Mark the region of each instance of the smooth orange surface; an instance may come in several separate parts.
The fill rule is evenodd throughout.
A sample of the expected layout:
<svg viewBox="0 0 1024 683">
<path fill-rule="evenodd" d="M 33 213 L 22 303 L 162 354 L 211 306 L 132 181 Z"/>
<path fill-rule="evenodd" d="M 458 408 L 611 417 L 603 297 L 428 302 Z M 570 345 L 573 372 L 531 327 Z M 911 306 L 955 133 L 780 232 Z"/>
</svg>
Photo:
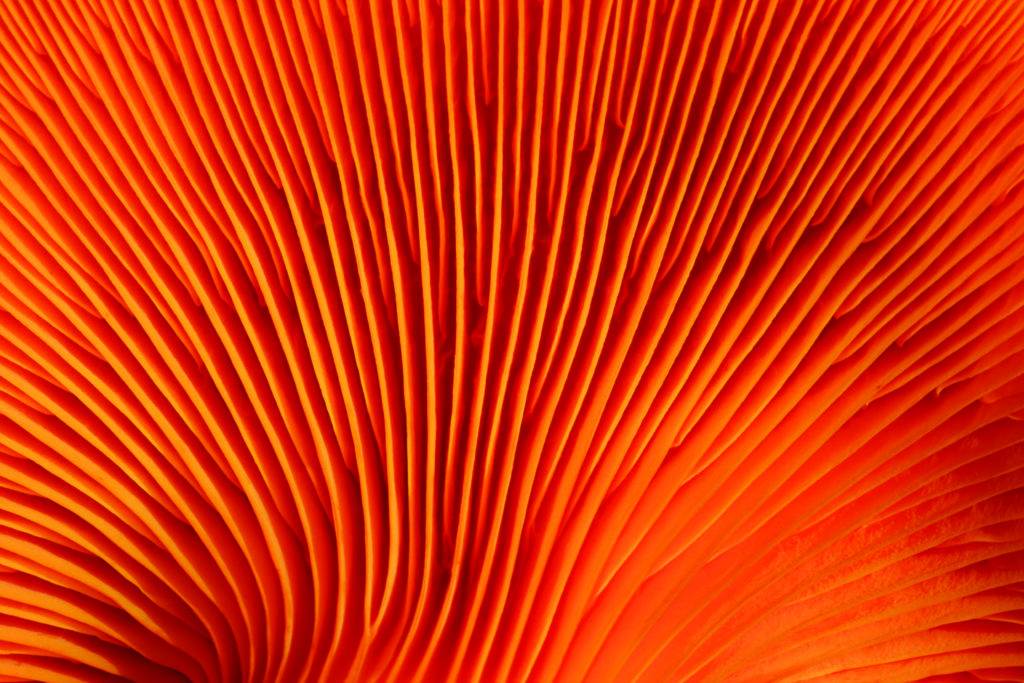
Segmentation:
<svg viewBox="0 0 1024 683">
<path fill-rule="evenodd" d="M 0 0 L 0 681 L 264 682 L 339 681 L 1024 681 L 1024 2 L 994 0 Z"/>
</svg>

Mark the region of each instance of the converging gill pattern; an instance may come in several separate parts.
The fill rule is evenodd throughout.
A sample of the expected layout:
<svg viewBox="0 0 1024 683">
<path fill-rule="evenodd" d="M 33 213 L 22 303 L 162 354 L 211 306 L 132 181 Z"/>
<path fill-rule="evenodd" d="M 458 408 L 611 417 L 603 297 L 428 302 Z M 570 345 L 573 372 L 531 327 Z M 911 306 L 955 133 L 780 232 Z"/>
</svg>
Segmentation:
<svg viewBox="0 0 1024 683">
<path fill-rule="evenodd" d="M 1024 3 L 1017 0 L 0 0 L 0 680 L 69 682 L 774 681 L 1024 680 Z"/>
</svg>

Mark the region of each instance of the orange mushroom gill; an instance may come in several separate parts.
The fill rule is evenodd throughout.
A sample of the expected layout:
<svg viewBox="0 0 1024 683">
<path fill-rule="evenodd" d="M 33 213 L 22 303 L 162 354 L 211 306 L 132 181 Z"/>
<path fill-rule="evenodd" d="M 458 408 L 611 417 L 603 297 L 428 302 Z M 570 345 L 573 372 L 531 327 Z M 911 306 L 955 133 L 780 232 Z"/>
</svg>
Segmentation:
<svg viewBox="0 0 1024 683">
<path fill-rule="evenodd" d="M 1024 2 L 992 0 L 0 0 L 0 680 L 187 682 L 340 681 L 1024 681 Z"/>
</svg>

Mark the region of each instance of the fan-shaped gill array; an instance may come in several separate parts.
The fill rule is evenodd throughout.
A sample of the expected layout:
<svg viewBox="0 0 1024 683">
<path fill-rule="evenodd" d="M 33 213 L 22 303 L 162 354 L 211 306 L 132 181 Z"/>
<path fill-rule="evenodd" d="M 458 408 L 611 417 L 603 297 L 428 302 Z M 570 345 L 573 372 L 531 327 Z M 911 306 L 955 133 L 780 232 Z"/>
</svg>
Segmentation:
<svg viewBox="0 0 1024 683">
<path fill-rule="evenodd" d="M 649 681 L 908 680 L 943 676 L 968 681 L 1024 681 L 1024 4 L 1010 0 L 257 0 L 3 0 L 0 12 L 0 681 Z"/>
</svg>

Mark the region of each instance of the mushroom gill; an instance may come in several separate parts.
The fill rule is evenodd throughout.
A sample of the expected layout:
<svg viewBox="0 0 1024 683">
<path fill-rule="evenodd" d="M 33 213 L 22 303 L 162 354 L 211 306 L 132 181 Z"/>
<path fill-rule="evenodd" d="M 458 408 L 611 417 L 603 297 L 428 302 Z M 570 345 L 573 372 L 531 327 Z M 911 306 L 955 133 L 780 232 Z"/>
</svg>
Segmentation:
<svg viewBox="0 0 1024 683">
<path fill-rule="evenodd" d="M 0 0 L 0 681 L 248 682 L 356 681 L 1020 681 L 1024 670 L 1024 2 L 998 0 Z"/>
</svg>

